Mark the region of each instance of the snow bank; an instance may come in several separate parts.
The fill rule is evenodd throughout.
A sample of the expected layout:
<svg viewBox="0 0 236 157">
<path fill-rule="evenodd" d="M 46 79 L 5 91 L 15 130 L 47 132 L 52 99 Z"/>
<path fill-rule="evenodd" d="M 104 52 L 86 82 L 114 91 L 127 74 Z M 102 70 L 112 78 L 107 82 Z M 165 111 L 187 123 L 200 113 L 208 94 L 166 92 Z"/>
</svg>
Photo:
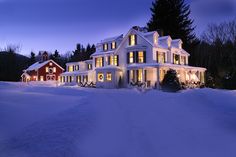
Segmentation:
<svg viewBox="0 0 236 157">
<path fill-rule="evenodd" d="M 58 157 L 62 156 L 75 157 L 112 157 L 175 157 L 179 156 L 184 157 L 211 157 L 209 156 L 220 157 L 224 156 L 231 157 L 236 157 L 236 91 L 229 91 L 206 89 L 198 89 L 183 91 L 179 93 L 165 93 L 158 91 L 150 91 L 143 93 L 136 90 L 119 89 L 119 90 L 94 89 L 50 87 L 35 85 L 26 85 L 19 83 L 8 83 L 0 82 L 0 157 L 10 157 Z"/>
</svg>

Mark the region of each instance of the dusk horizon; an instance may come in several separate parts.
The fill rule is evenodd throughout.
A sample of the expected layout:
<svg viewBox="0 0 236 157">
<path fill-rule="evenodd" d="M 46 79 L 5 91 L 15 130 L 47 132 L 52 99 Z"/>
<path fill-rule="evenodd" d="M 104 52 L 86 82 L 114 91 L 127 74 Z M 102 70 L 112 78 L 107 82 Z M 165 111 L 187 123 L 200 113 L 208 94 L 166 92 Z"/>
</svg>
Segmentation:
<svg viewBox="0 0 236 157">
<path fill-rule="evenodd" d="M 84 45 L 91 44 L 96 44 L 105 38 L 125 34 L 133 26 L 145 26 L 151 17 L 151 13 L 150 8 L 153 0 L 144 0 L 136 1 L 132 0 L 126 1 L 124 0 L 111 2 L 107 0 L 103 0 L 98 3 L 90 1 L 82 1 L 70 0 L 66 3 L 61 0 L 57 1 L 53 0 L 49 1 L 41 1 L 39 2 L 27 0 L 0 0 L 0 16 L 1 20 L 0 31 L 0 47 L 2 49 L 11 44 L 20 46 L 21 48 L 19 53 L 25 55 L 29 55 L 32 50 L 36 54 L 40 51 L 46 51 L 53 52 L 57 50 L 62 54 L 75 49 L 77 43 L 80 43 Z M 185 2 L 191 6 L 191 18 L 194 20 L 195 32 L 198 38 L 206 28 L 209 23 L 217 23 L 235 18 L 236 2 L 232 0 L 228 0 L 224 2 L 211 0 L 205 1 L 201 0 L 199 1 L 189 0 Z"/>
</svg>

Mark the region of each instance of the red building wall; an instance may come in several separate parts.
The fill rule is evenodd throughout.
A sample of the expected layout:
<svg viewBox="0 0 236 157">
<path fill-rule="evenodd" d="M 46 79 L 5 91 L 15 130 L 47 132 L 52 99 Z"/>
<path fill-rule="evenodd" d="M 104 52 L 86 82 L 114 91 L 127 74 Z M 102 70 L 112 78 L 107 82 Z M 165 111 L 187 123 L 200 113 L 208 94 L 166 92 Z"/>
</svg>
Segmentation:
<svg viewBox="0 0 236 157">
<path fill-rule="evenodd" d="M 47 81 L 47 76 L 52 75 L 50 76 L 54 75 L 55 76 L 55 80 L 58 80 L 58 76 L 59 77 L 62 72 L 63 74 L 63 69 L 61 69 L 58 65 L 51 61 L 39 69 L 38 70 L 38 81 L 40 81 L 40 76 L 43 76 L 44 81 Z M 50 69 L 53 69 L 54 67 L 56 68 L 56 72 L 51 71 L 53 72 L 51 73 L 50 74 Z M 49 68 L 49 72 L 46 72 L 46 67 L 47 67 Z M 51 62 L 51 66 L 50 64 Z"/>
</svg>

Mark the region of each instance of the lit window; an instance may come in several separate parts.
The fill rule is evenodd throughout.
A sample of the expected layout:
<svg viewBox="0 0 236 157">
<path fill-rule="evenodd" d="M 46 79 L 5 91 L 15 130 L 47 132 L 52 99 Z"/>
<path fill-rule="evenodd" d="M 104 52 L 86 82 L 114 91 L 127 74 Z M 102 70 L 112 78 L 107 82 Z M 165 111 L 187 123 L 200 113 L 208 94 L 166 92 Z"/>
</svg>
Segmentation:
<svg viewBox="0 0 236 157">
<path fill-rule="evenodd" d="M 141 52 L 138 52 L 138 63 L 144 63 L 144 55 L 143 51 L 139 51 Z"/>
<path fill-rule="evenodd" d="M 185 66 L 186 62 L 186 57 L 185 56 L 181 56 L 181 64 L 184 64 Z"/>
<path fill-rule="evenodd" d="M 112 42 L 111 47 L 113 48 L 111 49 L 116 49 L 116 42 Z"/>
<path fill-rule="evenodd" d="M 113 57 L 113 65 L 118 66 L 118 56 L 116 55 L 114 56 Z"/>
<path fill-rule="evenodd" d="M 130 35 L 130 44 L 128 45 L 132 46 L 136 45 L 136 35 Z"/>
<path fill-rule="evenodd" d="M 80 83 L 81 81 L 81 76 L 77 76 L 77 83 Z"/>
<path fill-rule="evenodd" d="M 96 67 L 103 67 L 103 58 L 101 57 L 97 58 L 96 59 Z"/>
<path fill-rule="evenodd" d="M 160 52 L 157 52 L 157 59 L 158 63 L 165 63 L 165 53 L 163 52 L 164 53 Z"/>
<path fill-rule="evenodd" d="M 175 54 L 173 54 L 173 60 L 174 64 L 180 64 L 180 56 Z"/>
<path fill-rule="evenodd" d="M 90 64 L 88 64 L 88 70 L 91 70 L 92 69 L 92 65 Z"/>
<path fill-rule="evenodd" d="M 157 36 L 155 34 L 154 39 L 154 44 L 157 44 L 158 40 L 157 41 Z"/>
<path fill-rule="evenodd" d="M 141 82 L 142 82 L 142 69 L 139 69 L 138 72 L 138 81 Z"/>
<path fill-rule="evenodd" d="M 129 63 L 134 63 L 134 52 L 130 52 L 129 55 Z"/>
<path fill-rule="evenodd" d="M 56 73 L 56 67 L 53 67 L 53 72 Z"/>
<path fill-rule="evenodd" d="M 49 71 L 49 67 L 45 67 L 47 68 L 45 69 L 47 74 Z"/>
<path fill-rule="evenodd" d="M 103 45 L 103 50 L 106 51 L 108 50 L 108 44 L 107 43 Z"/>
<path fill-rule="evenodd" d="M 108 57 L 110 58 L 110 65 L 114 65 L 114 57 L 112 56 Z"/>
<path fill-rule="evenodd" d="M 97 77 L 99 78 L 97 78 L 99 82 L 104 82 L 104 74 L 102 73 L 98 73 Z"/>
<path fill-rule="evenodd" d="M 50 61 L 49 65 L 52 66 L 53 65 Z"/>
<path fill-rule="evenodd" d="M 40 81 L 44 81 L 44 77 L 42 76 L 40 76 Z"/>
<path fill-rule="evenodd" d="M 68 69 L 69 72 L 73 72 L 73 66 L 69 66 Z"/>
<path fill-rule="evenodd" d="M 109 71 L 106 75 L 106 80 L 108 81 L 112 81 L 112 75 Z"/>
</svg>

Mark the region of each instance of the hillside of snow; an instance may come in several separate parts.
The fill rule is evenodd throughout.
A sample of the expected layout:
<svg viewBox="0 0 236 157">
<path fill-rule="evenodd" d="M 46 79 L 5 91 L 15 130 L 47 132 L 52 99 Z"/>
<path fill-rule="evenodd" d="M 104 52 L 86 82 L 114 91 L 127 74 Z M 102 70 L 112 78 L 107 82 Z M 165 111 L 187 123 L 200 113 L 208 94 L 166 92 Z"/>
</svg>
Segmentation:
<svg viewBox="0 0 236 157">
<path fill-rule="evenodd" d="M 94 89 L 61 87 L 51 84 L 31 84 L 0 82 L 0 157 L 236 157 L 236 91 L 230 91 L 207 89 L 186 90 L 179 93 L 166 93 L 154 90 L 145 92 L 141 92 L 133 89 Z"/>
</svg>

